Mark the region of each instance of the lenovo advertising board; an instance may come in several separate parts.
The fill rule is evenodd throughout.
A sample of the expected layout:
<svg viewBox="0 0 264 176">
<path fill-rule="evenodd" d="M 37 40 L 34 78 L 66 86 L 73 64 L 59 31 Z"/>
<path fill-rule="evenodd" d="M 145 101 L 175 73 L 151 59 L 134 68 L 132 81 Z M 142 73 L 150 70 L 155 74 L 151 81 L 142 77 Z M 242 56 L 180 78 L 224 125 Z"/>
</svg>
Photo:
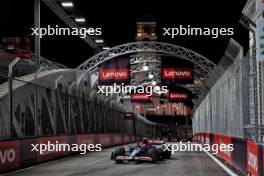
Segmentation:
<svg viewBox="0 0 264 176">
<path fill-rule="evenodd" d="M 223 143 L 224 145 L 228 145 L 232 144 L 231 136 L 221 135 L 215 134 L 214 137 L 214 144 L 217 144 L 218 148 L 218 152 L 217 156 L 223 159 L 228 163 L 231 165 L 232 165 L 232 151 L 226 151 L 228 150 L 224 151 L 220 150 L 220 147 Z"/>
<path fill-rule="evenodd" d="M 179 92 L 169 92 L 168 97 L 169 101 L 172 102 L 184 102 L 188 101 L 188 95 L 187 93 Z"/>
<path fill-rule="evenodd" d="M 258 148 L 258 144 L 255 143 L 251 141 L 247 141 L 247 169 L 248 173 L 249 173 L 255 176 L 259 176 L 259 160 L 258 162 L 259 157 L 258 153 L 259 149 Z"/>
<path fill-rule="evenodd" d="M 113 59 L 102 64 L 99 71 L 99 84 L 104 85 L 110 85 L 116 83 L 116 84 L 120 84 L 124 83 L 125 84 L 129 84 L 130 82 L 130 58 L 128 57 L 123 57 L 119 58 Z"/>
<path fill-rule="evenodd" d="M 161 63 L 161 78 L 162 84 L 168 85 L 187 84 L 193 84 L 194 81 L 193 76 L 193 63 L 190 62 L 185 60 L 173 57 L 163 57 Z"/>
<path fill-rule="evenodd" d="M 20 167 L 20 141 L 16 140 L 14 141 L 7 141 L 1 142 L 0 149 L 0 171 L 12 170 L 16 169 Z"/>
<path fill-rule="evenodd" d="M 150 99 L 151 96 L 149 94 L 145 93 L 135 93 L 131 94 L 131 101 L 134 102 L 138 102 L 147 103 L 151 102 L 151 97 Z"/>
</svg>

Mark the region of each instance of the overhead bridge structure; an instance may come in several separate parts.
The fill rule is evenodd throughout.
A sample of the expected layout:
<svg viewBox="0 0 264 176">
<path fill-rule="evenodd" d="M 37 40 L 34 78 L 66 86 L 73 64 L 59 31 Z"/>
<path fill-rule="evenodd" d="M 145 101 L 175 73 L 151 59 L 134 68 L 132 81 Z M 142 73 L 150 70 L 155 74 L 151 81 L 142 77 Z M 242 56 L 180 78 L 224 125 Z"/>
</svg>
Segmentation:
<svg viewBox="0 0 264 176">
<path fill-rule="evenodd" d="M 10 82 L 3 83 L 0 87 L 1 91 L 1 107 L 0 118 L 2 122 L 0 135 L 2 139 L 18 138 L 48 135 L 88 133 L 101 132 L 110 132 L 115 129 L 121 130 L 116 123 L 121 120 L 122 114 L 131 110 L 131 106 L 117 102 L 120 98 L 119 95 L 113 95 L 109 97 L 97 94 L 94 86 L 98 78 L 98 67 L 103 63 L 111 59 L 117 58 L 123 55 L 137 53 L 154 53 L 170 55 L 178 59 L 184 59 L 194 63 L 194 73 L 195 79 L 202 81 L 204 86 L 204 92 L 208 92 L 210 85 L 217 81 L 224 69 L 218 66 L 206 58 L 191 50 L 178 46 L 170 44 L 157 42 L 136 42 L 114 47 L 106 51 L 101 52 L 92 57 L 75 69 L 60 68 L 48 69 L 20 77 L 16 77 L 12 79 L 12 99 L 10 99 L 9 90 Z M 149 129 L 152 129 L 153 124 L 142 119 L 138 118 L 140 122 L 149 125 Z M 128 124 L 124 128 L 128 133 L 132 133 L 132 124 Z M 142 78 L 141 84 L 147 78 Z M 10 109 L 12 109 L 12 114 L 10 117 Z M 110 128 L 110 123 L 115 123 Z M 152 135 L 149 130 L 147 134 Z M 131 122 L 122 122 L 126 124 Z M 116 122 L 112 120 L 116 118 Z M 112 112 L 113 114 L 109 117 Z"/>
</svg>

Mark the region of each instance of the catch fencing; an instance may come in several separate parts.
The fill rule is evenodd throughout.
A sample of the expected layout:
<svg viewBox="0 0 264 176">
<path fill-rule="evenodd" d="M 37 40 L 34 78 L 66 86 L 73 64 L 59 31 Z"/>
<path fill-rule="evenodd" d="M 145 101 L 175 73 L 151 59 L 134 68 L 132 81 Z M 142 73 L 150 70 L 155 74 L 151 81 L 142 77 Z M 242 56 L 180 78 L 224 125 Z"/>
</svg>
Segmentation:
<svg viewBox="0 0 264 176">
<path fill-rule="evenodd" d="M 139 136 L 150 136 L 153 132 L 154 125 L 145 121 L 141 118 L 136 116 L 129 120 L 125 119 L 124 110 L 117 105 L 112 103 L 107 99 L 98 98 L 98 96 L 90 97 L 89 95 L 83 94 L 81 96 L 77 95 L 76 90 L 70 92 L 59 84 L 56 89 L 16 78 L 12 80 L 12 91 L 9 91 L 7 82 L 0 86 L 0 89 L 6 88 L 8 90 L 0 91 L 4 94 L 0 98 L 0 140 L 19 139 L 43 136 L 66 135 L 88 134 L 109 133 L 131 134 Z M 9 92 L 13 95 L 10 97 Z"/>
</svg>

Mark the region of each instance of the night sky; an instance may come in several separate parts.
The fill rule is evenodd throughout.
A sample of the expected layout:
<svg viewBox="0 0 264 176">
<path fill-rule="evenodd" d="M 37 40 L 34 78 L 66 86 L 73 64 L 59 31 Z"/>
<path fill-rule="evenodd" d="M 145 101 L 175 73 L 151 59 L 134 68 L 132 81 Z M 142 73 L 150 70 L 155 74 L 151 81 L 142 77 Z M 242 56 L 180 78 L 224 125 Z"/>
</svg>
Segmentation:
<svg viewBox="0 0 264 176">
<path fill-rule="evenodd" d="M 103 37 L 107 45 L 111 47 L 117 45 L 135 41 L 136 29 L 136 22 L 141 21 L 144 15 L 150 15 L 156 20 L 158 27 L 157 31 L 159 41 L 180 45 L 195 51 L 203 55 L 213 61 L 218 62 L 227 46 L 230 36 L 222 36 L 214 40 L 209 36 L 179 36 L 173 39 L 166 36 L 162 36 L 162 27 L 174 27 L 180 25 L 190 25 L 194 27 L 217 27 L 234 28 L 234 34 L 233 38 L 239 42 L 244 48 L 245 53 L 248 47 L 248 31 L 238 22 L 242 15 L 242 10 L 247 0 L 230 0 L 214 1 L 210 0 L 194 1 L 179 0 L 175 1 L 167 0 L 160 1 L 140 0 L 120 1 L 122 2 L 114 1 L 98 0 L 94 1 L 82 0 L 75 0 L 75 8 L 67 13 L 74 15 L 74 14 L 85 16 L 88 24 L 90 24 L 84 27 L 101 27 L 103 32 Z M 41 55 L 49 59 L 66 65 L 71 68 L 75 68 L 87 59 L 94 54 L 92 49 L 81 39 L 77 36 L 48 36 L 41 39 Z M 11 36 L 29 37 L 33 46 L 33 37 L 29 35 L 33 26 L 33 0 L 2 0 L 0 7 L 0 37 Z M 41 26 L 54 25 L 58 25 L 61 27 L 66 27 L 60 19 L 43 3 L 41 3 Z"/>
</svg>

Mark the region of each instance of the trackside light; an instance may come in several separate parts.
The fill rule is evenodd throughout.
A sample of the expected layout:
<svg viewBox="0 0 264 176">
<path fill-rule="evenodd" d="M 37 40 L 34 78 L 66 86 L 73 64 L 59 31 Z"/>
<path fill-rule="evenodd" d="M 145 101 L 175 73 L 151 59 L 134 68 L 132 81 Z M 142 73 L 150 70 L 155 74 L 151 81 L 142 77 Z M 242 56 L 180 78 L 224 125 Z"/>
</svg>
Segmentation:
<svg viewBox="0 0 264 176">
<path fill-rule="evenodd" d="M 102 39 L 96 39 L 95 42 L 98 43 L 104 43 L 104 40 Z"/>
<path fill-rule="evenodd" d="M 150 78 L 148 79 L 153 79 L 154 75 L 151 73 L 149 73 L 148 77 Z"/>
<path fill-rule="evenodd" d="M 111 57 L 113 57 L 117 54 L 113 53 L 109 53 L 110 58 Z"/>
<path fill-rule="evenodd" d="M 73 3 L 68 1 L 67 2 L 63 2 L 60 4 L 64 7 L 73 7 Z"/>
<path fill-rule="evenodd" d="M 81 22 L 81 23 L 86 21 L 85 18 L 79 17 L 81 18 L 75 18 L 76 23 L 77 22 Z"/>
<path fill-rule="evenodd" d="M 144 63 L 142 68 L 144 72 L 145 71 L 148 71 L 149 70 L 149 66 L 145 63 Z"/>
<path fill-rule="evenodd" d="M 109 47 L 103 47 L 103 50 L 109 50 L 111 48 Z"/>
</svg>

